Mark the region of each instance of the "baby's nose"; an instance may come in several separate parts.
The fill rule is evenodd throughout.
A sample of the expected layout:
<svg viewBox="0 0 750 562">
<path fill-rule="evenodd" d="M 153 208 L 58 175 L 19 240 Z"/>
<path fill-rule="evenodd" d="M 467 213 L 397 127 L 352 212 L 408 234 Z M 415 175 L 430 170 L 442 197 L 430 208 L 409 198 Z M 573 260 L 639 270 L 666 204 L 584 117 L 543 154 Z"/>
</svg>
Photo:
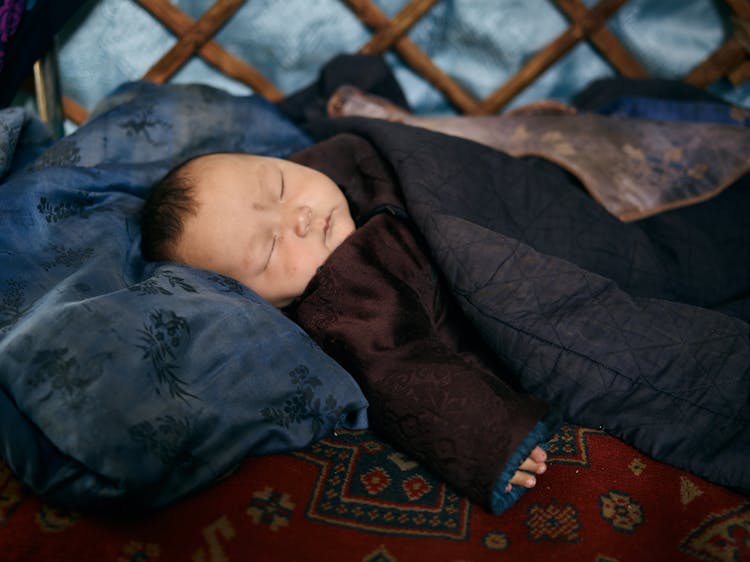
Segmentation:
<svg viewBox="0 0 750 562">
<path fill-rule="evenodd" d="M 295 210 L 293 219 L 295 232 L 298 236 L 302 237 L 306 236 L 310 228 L 312 217 L 312 211 L 310 207 L 306 206 L 301 206 Z"/>
</svg>

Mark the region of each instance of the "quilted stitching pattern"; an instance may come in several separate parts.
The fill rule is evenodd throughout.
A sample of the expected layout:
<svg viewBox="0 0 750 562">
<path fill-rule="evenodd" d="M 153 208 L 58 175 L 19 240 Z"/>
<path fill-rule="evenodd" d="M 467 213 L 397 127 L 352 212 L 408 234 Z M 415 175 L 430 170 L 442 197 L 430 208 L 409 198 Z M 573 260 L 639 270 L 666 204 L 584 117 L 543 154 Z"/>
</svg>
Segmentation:
<svg viewBox="0 0 750 562">
<path fill-rule="evenodd" d="M 737 283 L 747 283 L 750 262 L 746 248 L 750 242 L 742 214 L 750 202 L 746 185 L 736 186 L 707 206 L 696 206 L 627 226 L 609 217 L 580 191 L 570 178 L 553 167 L 535 160 L 517 160 L 460 140 L 408 128 L 393 132 L 394 124 L 351 121 L 349 126 L 370 137 L 393 161 L 402 182 L 408 206 L 463 307 L 495 351 L 510 365 L 526 388 L 551 403 L 561 405 L 570 421 L 604 428 L 655 457 L 732 486 L 749 487 L 742 453 L 749 447 L 750 346 L 747 324 L 739 319 L 672 299 L 708 301 L 718 302 L 737 296 Z M 726 223 L 715 223 L 714 216 L 721 216 Z M 731 278 L 728 287 L 716 282 Z"/>
</svg>

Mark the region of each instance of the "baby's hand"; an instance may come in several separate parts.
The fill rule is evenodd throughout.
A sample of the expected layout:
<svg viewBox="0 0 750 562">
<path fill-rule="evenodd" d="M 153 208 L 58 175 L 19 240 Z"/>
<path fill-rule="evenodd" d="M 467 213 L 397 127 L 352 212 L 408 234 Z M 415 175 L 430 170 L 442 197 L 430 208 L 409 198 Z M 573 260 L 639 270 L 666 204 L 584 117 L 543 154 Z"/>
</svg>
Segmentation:
<svg viewBox="0 0 750 562">
<path fill-rule="evenodd" d="M 546 471 L 547 467 L 546 463 L 547 453 L 537 445 L 532 451 L 529 456 L 520 466 L 518 471 L 516 471 L 506 488 L 506 492 L 510 491 L 513 485 L 518 485 L 528 488 L 533 488 L 536 484 L 536 479 L 535 475 L 541 475 Z"/>
</svg>

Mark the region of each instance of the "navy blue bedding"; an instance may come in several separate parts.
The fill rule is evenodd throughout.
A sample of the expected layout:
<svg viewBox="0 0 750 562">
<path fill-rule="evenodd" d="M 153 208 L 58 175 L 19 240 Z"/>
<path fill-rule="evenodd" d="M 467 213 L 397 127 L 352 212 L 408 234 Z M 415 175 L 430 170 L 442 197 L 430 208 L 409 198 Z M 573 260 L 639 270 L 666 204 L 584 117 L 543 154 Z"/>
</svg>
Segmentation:
<svg viewBox="0 0 750 562">
<path fill-rule="evenodd" d="M 550 162 L 536 158 L 514 158 L 474 142 L 380 119 L 345 118 L 314 122 L 309 129 L 321 138 L 346 132 L 366 139 L 391 167 L 401 189 L 410 216 L 423 236 L 447 285 L 465 315 L 517 383 L 534 396 L 559 409 L 565 419 L 576 424 L 604 429 L 652 457 L 719 483 L 750 494 L 747 452 L 750 448 L 750 234 L 747 218 L 750 207 L 750 175 L 745 175 L 712 200 L 625 224 L 592 200 L 572 176 Z"/>
<path fill-rule="evenodd" d="M 42 126 L 18 107 L 0 111 L 0 208 L 3 216 L 0 228 L 0 453 L 15 473 L 36 492 L 56 502 L 80 508 L 162 506 L 225 475 L 246 456 L 301 448 L 338 427 L 365 428 L 367 402 L 352 378 L 279 311 L 230 278 L 173 264 L 143 262 L 139 249 L 139 212 L 150 185 L 177 163 L 198 153 L 231 149 L 281 157 L 311 141 L 260 97 L 235 97 L 204 86 L 161 87 L 138 82 L 122 88 L 100 105 L 88 124 L 51 147 Z"/>
<path fill-rule="evenodd" d="M 749 494 L 750 486 L 746 452 L 750 449 L 750 326 L 750 174 L 745 173 L 714 197 L 625 224 L 593 200 L 577 177 L 546 158 L 518 158 L 457 137 L 378 119 L 348 118 L 329 119 L 312 111 L 304 127 L 318 141 L 344 133 L 359 139 L 376 152 L 402 196 L 410 218 L 425 241 L 449 291 L 469 321 L 515 381 L 574 423 L 604 429 L 654 458 Z M 637 117 L 728 122 L 744 136 L 743 109 L 696 95 L 696 90 L 678 82 L 623 81 L 595 83 L 581 93 L 580 100 L 588 99 L 588 111 L 615 112 L 619 101 L 640 99 L 628 110 Z M 329 92 L 339 86 L 330 76 L 324 85 Z M 674 100 L 653 95 L 654 91 L 675 93 Z M 470 435 L 489 443 L 492 436 L 478 432 Z"/>
</svg>

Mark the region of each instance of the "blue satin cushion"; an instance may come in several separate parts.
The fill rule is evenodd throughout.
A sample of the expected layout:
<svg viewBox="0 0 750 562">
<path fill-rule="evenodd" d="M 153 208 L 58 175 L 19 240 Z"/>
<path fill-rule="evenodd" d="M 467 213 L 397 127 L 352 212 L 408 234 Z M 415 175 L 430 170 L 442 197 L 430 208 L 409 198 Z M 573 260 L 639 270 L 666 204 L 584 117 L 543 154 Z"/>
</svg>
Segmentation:
<svg viewBox="0 0 750 562">
<path fill-rule="evenodd" d="M 199 153 L 230 150 L 282 156 L 308 145 L 309 139 L 259 96 L 237 97 L 203 86 L 161 86 L 132 82 L 119 90 L 99 106 L 87 124 L 50 147 L 37 122 L 19 107 L 0 111 L 0 398 L 0 453 L 25 484 L 51 500 L 76 508 L 159 508 L 218 479 L 249 455 L 298 449 L 340 427 L 364 428 L 367 402 L 350 376 L 314 344 L 307 335 L 272 306 L 233 279 L 172 263 L 145 263 L 140 254 L 138 216 L 149 186 L 177 163 Z"/>
</svg>

